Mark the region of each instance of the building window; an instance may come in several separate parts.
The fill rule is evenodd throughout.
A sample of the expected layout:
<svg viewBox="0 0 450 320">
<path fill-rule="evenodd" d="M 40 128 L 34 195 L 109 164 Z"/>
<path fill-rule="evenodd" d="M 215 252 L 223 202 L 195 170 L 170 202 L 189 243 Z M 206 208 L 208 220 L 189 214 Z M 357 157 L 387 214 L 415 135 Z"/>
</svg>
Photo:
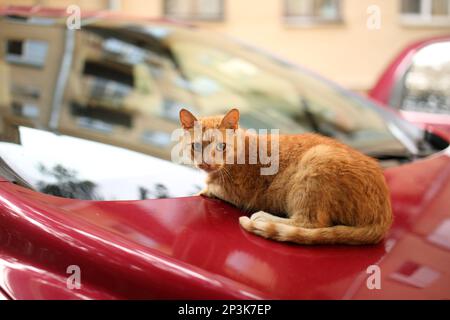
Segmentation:
<svg viewBox="0 0 450 320">
<path fill-rule="evenodd" d="M 337 23 L 341 22 L 340 0 L 285 0 L 285 7 L 284 14 L 286 22 L 294 24 L 305 24 L 328 23 Z"/>
<path fill-rule="evenodd" d="M 188 20 L 222 21 L 224 17 L 224 0 L 164 0 L 164 14 L 166 17 L 186 20 Z"/>
<path fill-rule="evenodd" d="M 48 50 L 48 43 L 44 41 L 27 39 L 25 40 L 8 39 L 6 42 L 6 59 L 9 63 L 18 64 L 26 66 L 38 67 L 42 67 L 44 66 Z"/>
<path fill-rule="evenodd" d="M 406 24 L 417 25 L 450 25 L 450 0 L 401 0 L 401 19 L 402 23 Z"/>
</svg>

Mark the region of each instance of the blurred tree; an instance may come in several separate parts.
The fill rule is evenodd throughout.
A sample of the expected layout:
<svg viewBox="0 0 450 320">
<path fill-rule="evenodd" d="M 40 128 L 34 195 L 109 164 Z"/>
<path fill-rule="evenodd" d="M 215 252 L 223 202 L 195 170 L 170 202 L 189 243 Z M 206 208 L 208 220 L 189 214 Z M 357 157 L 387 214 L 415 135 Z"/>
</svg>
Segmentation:
<svg viewBox="0 0 450 320">
<path fill-rule="evenodd" d="M 56 182 L 52 183 L 41 181 L 38 182 L 38 190 L 43 193 L 66 198 L 89 200 L 103 200 L 95 193 L 96 184 L 88 180 L 79 180 L 77 177 L 78 173 L 74 170 L 71 170 L 61 165 L 56 165 L 50 170 L 41 163 L 39 166 L 39 171 L 44 175 L 55 178 Z"/>
</svg>

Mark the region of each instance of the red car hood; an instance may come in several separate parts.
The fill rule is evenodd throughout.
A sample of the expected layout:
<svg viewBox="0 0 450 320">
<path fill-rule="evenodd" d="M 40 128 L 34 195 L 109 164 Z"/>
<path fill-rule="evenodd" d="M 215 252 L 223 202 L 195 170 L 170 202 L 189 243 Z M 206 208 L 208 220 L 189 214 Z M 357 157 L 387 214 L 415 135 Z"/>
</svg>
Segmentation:
<svg viewBox="0 0 450 320">
<path fill-rule="evenodd" d="M 20 187 L 3 180 L 0 184 L 0 286 L 0 294 L 15 299 L 143 298 L 224 299 L 268 298 L 307 299 L 450 299 L 450 154 L 448 150 L 433 157 L 410 164 L 388 169 L 385 174 L 391 190 L 395 222 L 385 241 L 376 246 L 303 246 L 273 242 L 250 234 L 239 228 L 238 217 L 243 213 L 220 201 L 198 197 L 136 201 L 80 201 L 49 196 Z M 67 289 L 67 268 L 71 265 L 79 266 L 81 271 L 81 289 Z M 370 265 L 379 265 L 381 273 L 381 289 L 369 290 L 366 283 L 369 276 L 367 270 Z"/>
</svg>

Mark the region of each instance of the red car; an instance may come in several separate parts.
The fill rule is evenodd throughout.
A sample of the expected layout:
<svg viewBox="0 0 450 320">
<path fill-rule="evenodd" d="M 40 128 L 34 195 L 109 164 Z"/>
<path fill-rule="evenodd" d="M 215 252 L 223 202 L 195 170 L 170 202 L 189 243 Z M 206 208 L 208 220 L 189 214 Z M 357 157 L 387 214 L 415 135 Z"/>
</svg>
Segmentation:
<svg viewBox="0 0 450 320">
<path fill-rule="evenodd" d="M 310 72 L 240 43 L 197 29 L 162 21 L 137 21 L 119 17 L 95 16 L 84 22 L 80 30 L 67 29 L 61 12 L 37 11 L 18 8 L 3 10 L 0 19 L 0 40 L 7 45 L 0 58 L 0 89 L 0 138 L 0 297 L 6 299 L 397 299 L 450 299 L 450 153 L 447 140 L 413 126 L 391 111 Z M 186 106 L 201 115 L 221 113 L 231 105 L 240 106 L 243 126 L 251 128 L 279 128 L 281 132 L 294 133 L 313 131 L 336 138 L 379 160 L 390 188 L 395 221 L 386 239 L 381 244 L 370 246 L 304 246 L 275 242 L 247 233 L 239 226 L 238 219 L 244 213 L 221 201 L 191 195 L 201 188 L 203 174 L 166 161 L 170 143 L 167 133 L 179 126 L 176 118 L 179 108 Z"/>
<path fill-rule="evenodd" d="M 399 110 L 404 118 L 423 127 L 448 136 L 450 135 L 450 35 L 431 38 L 415 42 L 407 47 L 393 59 L 369 94 L 375 100 Z"/>
</svg>

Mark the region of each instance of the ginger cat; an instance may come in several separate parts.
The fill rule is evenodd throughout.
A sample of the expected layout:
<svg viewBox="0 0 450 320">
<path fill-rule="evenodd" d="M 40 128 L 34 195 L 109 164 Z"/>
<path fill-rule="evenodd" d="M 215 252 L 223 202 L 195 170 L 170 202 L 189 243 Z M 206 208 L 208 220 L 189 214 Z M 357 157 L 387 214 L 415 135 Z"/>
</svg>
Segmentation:
<svg viewBox="0 0 450 320">
<path fill-rule="evenodd" d="M 184 109 L 180 111 L 180 120 L 186 136 L 181 144 L 190 149 L 192 159 L 206 145 L 212 146 L 208 152 L 213 156 L 220 152 L 223 161 L 228 153 L 233 153 L 234 161 L 230 164 L 224 161 L 207 162 L 196 162 L 196 166 L 208 172 L 207 187 L 200 194 L 209 197 L 216 197 L 232 204 L 248 212 L 256 212 L 249 217 L 245 216 L 239 218 L 240 225 L 247 231 L 266 238 L 303 244 L 347 244 L 351 245 L 374 244 L 382 241 L 392 222 L 392 215 L 389 192 L 381 169 L 375 160 L 333 139 L 314 134 L 268 136 L 267 140 L 279 139 L 279 168 L 277 173 L 272 175 L 262 175 L 260 169 L 268 166 L 258 161 L 254 164 L 249 163 L 250 142 L 255 140 L 261 143 L 261 136 L 243 132 L 240 139 L 238 133 L 244 131 L 238 127 L 239 113 L 238 109 L 232 109 L 224 116 L 205 117 L 198 120 L 188 111 Z M 195 141 L 194 126 L 196 122 L 201 124 L 203 133 L 207 129 L 217 129 L 224 137 L 227 129 L 235 133 L 231 145 L 213 137 L 201 137 L 202 141 Z M 236 164 L 236 157 L 245 152 L 245 164 Z M 242 150 L 236 150 L 239 138 L 243 144 Z"/>
</svg>

